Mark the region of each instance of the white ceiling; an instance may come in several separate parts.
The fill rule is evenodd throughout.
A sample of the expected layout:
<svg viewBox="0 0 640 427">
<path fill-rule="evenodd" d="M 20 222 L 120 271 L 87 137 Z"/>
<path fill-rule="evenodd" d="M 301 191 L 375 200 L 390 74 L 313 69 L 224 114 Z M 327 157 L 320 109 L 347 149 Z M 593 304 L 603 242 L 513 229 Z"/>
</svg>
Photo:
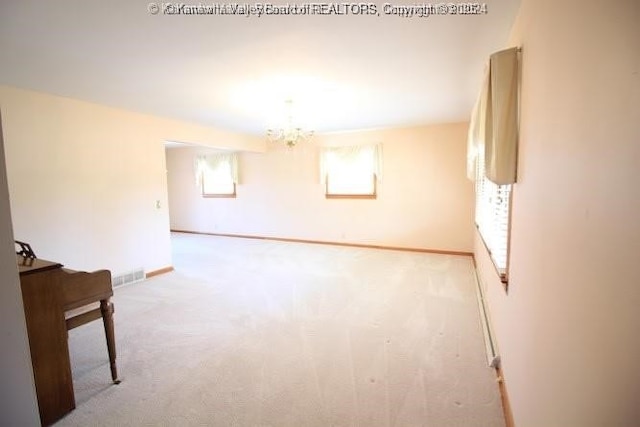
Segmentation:
<svg viewBox="0 0 640 427">
<path fill-rule="evenodd" d="M 130 0 L 97 1 L 93 0 L 1 0 L 0 5 L 0 83 L 81 99 L 126 109 L 186 120 L 246 133 L 262 134 L 266 128 L 281 125 L 285 98 L 294 100 L 294 116 L 299 124 L 320 132 L 413 125 L 467 120 L 481 80 L 484 64 L 489 54 L 504 47 L 520 0 L 487 0 L 487 14 L 472 16 L 453 15 L 405 18 L 385 14 L 382 3 L 377 2 L 378 16 L 347 15 L 339 16 L 198 16 L 150 14 L 148 1 Z"/>
</svg>

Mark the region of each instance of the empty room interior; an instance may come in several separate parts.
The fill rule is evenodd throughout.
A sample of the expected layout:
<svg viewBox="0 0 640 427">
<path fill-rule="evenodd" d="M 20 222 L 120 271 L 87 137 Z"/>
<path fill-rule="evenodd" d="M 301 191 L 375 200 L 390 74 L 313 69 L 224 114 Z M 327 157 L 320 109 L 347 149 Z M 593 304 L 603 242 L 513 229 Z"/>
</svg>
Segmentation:
<svg viewBox="0 0 640 427">
<path fill-rule="evenodd" d="M 0 3 L 0 230 L 2 243 L 0 424 L 9 426 L 162 425 L 266 426 L 454 426 L 583 427 L 640 426 L 640 1 L 490 0 L 485 3 L 163 3 L 117 0 L 106 2 L 7 0 Z"/>
</svg>

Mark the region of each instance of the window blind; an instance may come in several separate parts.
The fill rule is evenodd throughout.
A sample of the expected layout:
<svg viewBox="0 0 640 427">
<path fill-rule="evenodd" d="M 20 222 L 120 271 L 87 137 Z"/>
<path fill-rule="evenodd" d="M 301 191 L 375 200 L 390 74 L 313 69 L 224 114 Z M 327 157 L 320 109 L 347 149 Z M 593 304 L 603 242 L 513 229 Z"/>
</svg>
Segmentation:
<svg viewBox="0 0 640 427">
<path fill-rule="evenodd" d="M 510 209 L 511 185 L 497 185 L 487 178 L 485 172 L 485 154 L 481 151 L 477 153 L 476 176 L 475 184 L 476 188 L 476 206 L 475 219 L 480 233 L 487 247 L 499 273 L 504 280 L 506 276 L 508 263 L 508 252 Z"/>
</svg>

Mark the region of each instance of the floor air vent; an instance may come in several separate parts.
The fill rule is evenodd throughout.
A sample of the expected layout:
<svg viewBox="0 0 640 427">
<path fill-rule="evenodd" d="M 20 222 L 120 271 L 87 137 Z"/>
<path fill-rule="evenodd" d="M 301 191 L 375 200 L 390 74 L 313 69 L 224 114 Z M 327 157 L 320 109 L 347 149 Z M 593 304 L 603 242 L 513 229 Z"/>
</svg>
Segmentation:
<svg viewBox="0 0 640 427">
<path fill-rule="evenodd" d="M 114 276 L 112 276 L 112 286 L 114 287 L 121 286 L 141 281 L 145 279 L 145 274 L 143 268 L 139 268 L 129 272 Z"/>
</svg>

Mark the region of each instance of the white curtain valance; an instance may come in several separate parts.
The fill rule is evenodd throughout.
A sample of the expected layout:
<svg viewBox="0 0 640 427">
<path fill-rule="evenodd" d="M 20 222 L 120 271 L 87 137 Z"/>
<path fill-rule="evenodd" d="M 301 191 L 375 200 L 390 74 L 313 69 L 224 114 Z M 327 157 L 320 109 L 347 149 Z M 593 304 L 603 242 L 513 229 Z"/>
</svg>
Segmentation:
<svg viewBox="0 0 640 427">
<path fill-rule="evenodd" d="M 238 166 L 237 153 L 214 153 L 206 155 L 200 155 L 195 158 L 194 167 L 196 186 L 200 187 L 203 174 L 207 172 L 207 171 L 217 173 L 223 172 L 231 178 L 234 184 L 238 184 Z"/>
<path fill-rule="evenodd" d="M 354 169 L 367 174 L 375 174 L 377 180 L 382 182 L 382 147 L 380 143 L 375 145 L 366 145 L 335 147 L 323 147 L 320 154 L 320 181 L 324 186 L 328 174 L 332 172 L 337 173 L 345 168 Z"/>
<path fill-rule="evenodd" d="M 475 167 L 478 150 L 484 150 L 485 169 L 487 178 L 499 185 L 511 184 L 516 182 L 518 130 L 518 48 L 510 48 L 491 55 L 489 64 L 480 94 L 473 111 L 468 134 L 467 175 L 471 180 L 475 179 Z"/>
<path fill-rule="evenodd" d="M 489 94 L 489 69 L 487 66 L 484 76 L 480 93 L 474 107 L 472 114 L 468 132 L 467 149 L 467 178 L 475 182 L 476 174 L 477 160 L 480 150 L 484 150 L 485 140 L 491 137 L 491 125 L 490 114 L 487 113 L 487 108 L 491 109 L 488 104 Z"/>
</svg>

